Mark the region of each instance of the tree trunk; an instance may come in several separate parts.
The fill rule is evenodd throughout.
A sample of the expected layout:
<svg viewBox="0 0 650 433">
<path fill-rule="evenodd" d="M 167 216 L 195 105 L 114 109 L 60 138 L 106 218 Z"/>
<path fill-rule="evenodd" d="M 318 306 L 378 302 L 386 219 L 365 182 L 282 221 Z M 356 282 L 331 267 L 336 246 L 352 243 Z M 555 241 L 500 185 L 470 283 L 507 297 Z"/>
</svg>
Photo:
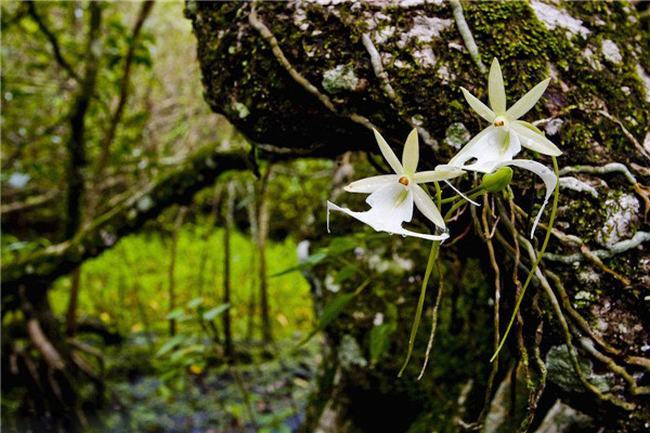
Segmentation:
<svg viewBox="0 0 650 433">
<path fill-rule="evenodd" d="M 187 208 L 181 207 L 178 211 L 172 230 L 170 254 L 170 261 L 168 271 L 168 287 L 169 309 L 170 313 L 176 308 L 175 271 L 177 255 L 178 233 L 183 223 L 183 222 Z M 169 332 L 172 337 L 176 334 L 176 320 L 172 318 L 169 321 Z"/>
<path fill-rule="evenodd" d="M 234 185 L 231 181 L 227 187 L 226 199 L 224 206 L 224 233 L 223 237 L 224 247 L 224 267 L 223 282 L 224 286 L 223 299 L 224 304 L 231 304 L 231 235 L 234 224 L 234 206 L 235 194 Z M 223 314 L 224 340 L 225 354 L 231 361 L 233 357 L 233 342 L 231 324 L 231 316 L 229 308 Z"/>
<path fill-rule="evenodd" d="M 247 317 L 246 340 L 251 341 L 254 335 L 256 311 L 256 275 L 258 275 L 256 267 L 258 252 L 254 250 L 251 253 L 251 257 L 249 265 L 250 273 L 249 299 L 247 305 Z M 256 206 L 257 198 L 255 188 L 252 183 L 248 183 L 246 186 L 248 196 L 253 198 L 253 200 L 248 202 L 247 207 L 247 213 L 250 225 L 250 232 L 251 240 L 256 246 L 257 238 L 257 232 L 258 228 Z"/>
<path fill-rule="evenodd" d="M 71 277 L 71 283 L 70 295 L 66 315 L 66 335 L 70 337 L 75 335 L 77 324 L 77 313 L 79 293 L 81 281 L 81 268 L 79 267 L 73 270 Z"/>
<path fill-rule="evenodd" d="M 265 344 L 272 342 L 273 338 L 272 325 L 269 301 L 266 248 L 269 226 L 269 218 L 266 192 L 273 166 L 269 164 L 262 178 L 259 183 L 259 187 L 256 195 L 257 217 L 257 239 L 256 243 L 258 256 L 258 275 L 260 295 L 260 309 L 262 338 Z"/>
<path fill-rule="evenodd" d="M 425 330 L 418 335 L 413 360 L 401 379 L 396 379 L 419 291 L 418 285 L 429 244 L 387 236 L 381 246 L 367 244 L 358 265 L 368 267 L 375 289 L 365 291 L 342 317 L 329 326 L 318 391 L 308 409 L 304 431 L 341 432 L 380 431 L 460 431 L 469 427 L 493 431 L 533 430 L 565 413 L 575 422 L 586 417 L 591 424 L 606 431 L 642 431 L 650 421 L 648 391 L 650 324 L 648 309 L 650 255 L 645 244 L 650 238 L 646 217 L 649 204 L 648 140 L 650 61 L 647 12 L 641 17 L 631 4 L 594 2 L 444 2 L 426 1 L 235 3 L 187 2 L 186 14 L 193 22 L 207 101 L 272 157 L 333 156 L 352 150 L 377 151 L 370 128 L 378 128 L 398 153 L 410 128 L 417 127 L 422 142 L 420 170 L 447 161 L 470 136 L 484 127 L 463 100 L 460 85 L 485 100 L 486 66 L 496 55 L 503 67 L 510 104 L 547 75 L 553 78 L 543 100 L 527 115 L 565 152 L 559 159 L 561 182 L 558 222 L 540 271 L 522 306 L 520 322 L 495 371 L 488 361 L 493 350 L 494 299 L 501 299 L 500 318 L 511 315 L 517 288 L 530 267 L 540 235 L 532 245 L 516 233 L 527 233 L 536 193 L 527 177 L 515 172 L 515 201 L 525 213 L 511 206 L 506 197 L 495 196 L 485 220 L 490 229 L 496 225 L 492 259 L 477 210 L 464 212 L 448 227 L 458 242 L 443 244 L 441 261 L 444 289 L 432 359 L 423 380 L 416 380 L 428 341 Z M 400 272 L 377 271 L 369 257 L 386 255 L 412 259 L 419 265 Z M 382 358 L 371 360 L 373 335 L 382 324 L 395 324 Z M 338 271 L 331 266 L 319 270 L 323 282 Z M 348 282 L 340 290 L 351 291 L 357 282 Z M 433 299 L 427 298 L 426 313 L 431 314 Z M 501 293 L 494 293 L 496 274 Z"/>
</svg>

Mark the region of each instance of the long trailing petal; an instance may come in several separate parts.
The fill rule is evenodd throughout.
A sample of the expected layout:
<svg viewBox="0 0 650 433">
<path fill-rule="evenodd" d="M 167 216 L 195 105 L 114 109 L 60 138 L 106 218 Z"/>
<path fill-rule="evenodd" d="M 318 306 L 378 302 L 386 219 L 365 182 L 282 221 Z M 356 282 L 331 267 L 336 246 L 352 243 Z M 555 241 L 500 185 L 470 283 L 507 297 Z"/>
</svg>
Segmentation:
<svg viewBox="0 0 650 433">
<path fill-rule="evenodd" d="M 445 180 L 445 183 L 453 190 L 464 199 L 473 205 L 476 206 L 480 207 L 481 205 L 475 201 L 466 196 L 465 194 L 458 189 L 450 182 Z"/>
<path fill-rule="evenodd" d="M 462 92 L 466 100 L 473 110 L 483 118 L 489 122 L 492 123 L 497 115 L 493 111 L 467 90 L 465 88 L 461 87 Z"/>
<path fill-rule="evenodd" d="M 466 173 L 462 170 L 454 167 L 452 167 L 438 169 L 419 172 L 415 173 L 412 177 L 413 181 L 418 184 L 441 181 L 458 177 Z"/>
<path fill-rule="evenodd" d="M 446 227 L 442 216 L 440 212 L 429 195 L 419 186 L 419 185 L 415 184 L 410 187 L 413 193 L 413 197 L 415 205 L 421 213 L 437 226 L 443 229 Z"/>
<path fill-rule="evenodd" d="M 527 148 L 540 153 L 552 156 L 558 156 L 562 154 L 562 151 L 553 143 L 544 136 L 525 126 L 524 122 L 516 121 L 510 124 L 510 129 L 520 136 L 521 145 Z"/>
<path fill-rule="evenodd" d="M 545 207 L 556 186 L 558 180 L 554 172 L 544 165 L 536 161 L 516 159 L 501 165 L 512 165 L 532 172 L 542 179 L 546 188 L 544 200 L 538 213 L 534 220 L 530 235 L 532 239 L 535 229 L 538 224 Z"/>
<path fill-rule="evenodd" d="M 473 157 L 473 156 L 480 148 L 483 139 L 489 134 L 493 133 L 497 129 L 493 126 L 489 126 L 481 131 L 468 142 L 446 165 L 450 166 L 459 167 L 463 165 L 466 161 Z"/>
<path fill-rule="evenodd" d="M 407 236 L 419 238 L 432 241 L 445 241 L 449 236 L 446 232 L 439 235 L 434 235 L 416 232 L 404 228 L 399 225 L 389 226 L 379 225 L 375 225 L 375 215 L 372 214 L 372 209 L 364 212 L 358 212 L 350 210 L 351 209 L 341 207 L 329 201 L 327 202 L 328 220 L 328 232 L 329 230 L 329 212 L 333 210 L 342 212 L 362 222 L 371 226 L 375 230 L 403 236 Z"/>
<path fill-rule="evenodd" d="M 381 152 L 385 159 L 388 163 L 395 173 L 400 175 L 404 173 L 403 167 L 395 154 L 391 148 L 385 140 L 377 130 L 373 129 L 374 134 L 378 144 Z"/>
<path fill-rule="evenodd" d="M 353 193 L 372 193 L 382 187 L 391 183 L 397 183 L 399 176 L 394 174 L 392 175 L 384 175 L 374 176 L 362 179 L 355 181 L 344 187 L 345 191 Z"/>
<path fill-rule="evenodd" d="M 495 57 L 492 62 L 489 74 L 488 91 L 490 105 L 493 111 L 498 115 L 504 114 L 506 110 L 506 96 L 502 73 L 497 57 Z"/>
<path fill-rule="evenodd" d="M 512 121 L 521 117 L 529 111 L 538 101 L 545 91 L 550 81 L 550 77 L 539 83 L 523 96 L 512 106 L 507 110 L 506 115 L 507 118 Z"/>
<path fill-rule="evenodd" d="M 416 171 L 419 159 L 419 151 L 418 136 L 417 129 L 414 128 L 409 134 L 406 140 L 405 145 L 403 150 L 402 161 L 402 166 L 406 174 L 411 175 Z"/>
</svg>

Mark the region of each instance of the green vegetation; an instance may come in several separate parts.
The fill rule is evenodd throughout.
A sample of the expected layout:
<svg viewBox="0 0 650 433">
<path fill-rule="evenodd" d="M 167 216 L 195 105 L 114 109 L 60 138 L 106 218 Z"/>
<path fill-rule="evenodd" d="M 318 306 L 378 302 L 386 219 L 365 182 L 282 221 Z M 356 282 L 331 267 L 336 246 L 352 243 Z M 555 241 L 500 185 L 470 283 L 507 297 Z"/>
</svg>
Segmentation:
<svg viewBox="0 0 650 433">
<path fill-rule="evenodd" d="M 85 290 L 80 294 L 79 307 L 85 314 L 99 318 L 106 324 L 115 328 L 122 334 L 147 332 L 163 336 L 168 330 L 166 318 L 169 314 L 168 270 L 170 260 L 171 238 L 154 232 L 129 236 L 99 258 L 88 261 L 81 267 L 81 276 Z M 182 308 L 189 303 L 188 314 L 200 306 L 206 311 L 223 303 L 223 229 L 218 229 L 204 220 L 197 224 L 187 224 L 179 231 L 175 274 L 174 278 L 178 293 L 176 303 Z M 313 314 L 307 281 L 295 271 L 272 279 L 270 293 L 273 324 L 279 338 L 290 338 L 297 332 L 309 331 L 313 323 Z M 231 278 L 234 289 L 230 310 L 233 317 L 235 339 L 243 339 L 247 334 L 248 316 L 256 313 L 248 311 L 248 304 L 258 285 L 255 269 L 255 247 L 247 235 L 236 233 L 232 240 L 233 246 Z M 273 274 L 294 266 L 298 263 L 295 242 L 287 238 L 284 242 L 268 244 L 267 254 L 274 259 L 269 262 L 269 274 Z M 65 314 L 70 286 L 70 278 L 60 279 L 51 293 L 52 306 L 55 313 Z M 197 330 L 198 324 L 181 316 L 178 332 L 192 332 Z"/>
</svg>

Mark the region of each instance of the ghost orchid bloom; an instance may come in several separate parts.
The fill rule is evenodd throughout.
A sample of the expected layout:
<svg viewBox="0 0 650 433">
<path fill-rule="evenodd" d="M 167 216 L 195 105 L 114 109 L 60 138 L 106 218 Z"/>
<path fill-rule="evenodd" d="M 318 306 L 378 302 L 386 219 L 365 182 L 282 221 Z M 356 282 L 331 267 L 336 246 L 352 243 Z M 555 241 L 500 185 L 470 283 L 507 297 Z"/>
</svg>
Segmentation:
<svg viewBox="0 0 650 433">
<path fill-rule="evenodd" d="M 402 223 L 411 221 L 413 213 L 413 205 L 439 228 L 445 229 L 445 224 L 442 216 L 429 195 L 419 184 L 449 179 L 462 175 L 463 171 L 456 168 L 441 169 L 433 171 L 416 172 L 419 157 L 418 136 L 415 128 L 408 136 L 404 148 L 401 163 L 385 140 L 377 131 L 373 130 L 381 152 L 395 174 L 375 176 L 353 182 L 344 188 L 348 192 L 370 194 L 365 201 L 372 207 L 368 211 L 358 212 L 339 206 L 331 202 L 327 201 L 327 223 L 329 232 L 329 213 L 333 210 L 345 213 L 369 225 L 376 230 L 406 236 L 411 236 L 434 241 L 447 239 L 449 234 L 432 235 L 415 232 L 403 228 Z"/>
<path fill-rule="evenodd" d="M 524 147 L 539 153 L 552 156 L 558 156 L 562 153 L 558 147 L 545 137 L 543 133 L 532 124 L 518 119 L 528 112 L 542 96 L 549 83 L 550 78 L 539 83 L 510 107 L 506 110 L 506 96 L 501 69 L 496 57 L 492 63 L 489 75 L 488 92 L 490 107 L 487 106 L 465 89 L 461 87 L 464 97 L 475 112 L 491 124 L 475 136 L 446 164 L 437 168 L 448 170 L 452 167 L 486 173 L 491 173 L 502 167 L 511 165 L 533 172 L 544 181 L 546 188 L 545 199 L 539 212 L 535 219 L 531 233 L 531 237 L 557 182 L 555 174 L 544 165 L 534 161 L 512 158 Z"/>
</svg>

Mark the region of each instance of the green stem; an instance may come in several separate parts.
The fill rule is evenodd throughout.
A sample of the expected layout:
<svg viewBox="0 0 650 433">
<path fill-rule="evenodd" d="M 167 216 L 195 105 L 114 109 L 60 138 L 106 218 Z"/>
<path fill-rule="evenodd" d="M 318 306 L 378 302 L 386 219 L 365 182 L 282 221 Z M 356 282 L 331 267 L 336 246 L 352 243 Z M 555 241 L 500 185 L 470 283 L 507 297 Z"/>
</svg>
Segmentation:
<svg viewBox="0 0 650 433">
<path fill-rule="evenodd" d="M 543 257 L 545 251 L 548 244 L 556 216 L 559 198 L 559 170 L 556 157 L 552 157 L 554 172 L 558 181 L 556 184 L 554 192 L 553 204 L 545 237 L 541 248 L 528 274 L 516 303 L 508 325 L 499 345 L 490 360 L 491 363 L 496 359 L 506 340 L 513 324 L 516 316 L 518 312 L 526 290 L 531 281 L 536 270 Z"/>
<path fill-rule="evenodd" d="M 435 262 L 438 256 L 440 242 L 435 241 L 432 244 L 424 277 L 421 288 L 415 315 L 409 338 L 407 355 L 401 368 L 397 377 L 401 377 L 411 357 L 418 328 L 421 320 L 427 287 L 430 276 Z"/>
<path fill-rule="evenodd" d="M 463 200 L 456 201 L 447 212 L 444 217 L 445 221 L 453 214 L 453 212 L 466 203 L 466 202 L 463 198 Z M 467 196 L 469 199 L 473 199 L 483 193 L 483 189 L 480 189 L 475 192 Z"/>
<path fill-rule="evenodd" d="M 441 201 L 442 204 L 450 203 L 460 199 L 463 198 L 461 195 L 454 195 L 454 196 L 443 199 Z M 473 188 L 464 193 L 467 197 L 479 191 L 482 191 L 482 187 L 480 185 L 478 186 Z"/>
</svg>

